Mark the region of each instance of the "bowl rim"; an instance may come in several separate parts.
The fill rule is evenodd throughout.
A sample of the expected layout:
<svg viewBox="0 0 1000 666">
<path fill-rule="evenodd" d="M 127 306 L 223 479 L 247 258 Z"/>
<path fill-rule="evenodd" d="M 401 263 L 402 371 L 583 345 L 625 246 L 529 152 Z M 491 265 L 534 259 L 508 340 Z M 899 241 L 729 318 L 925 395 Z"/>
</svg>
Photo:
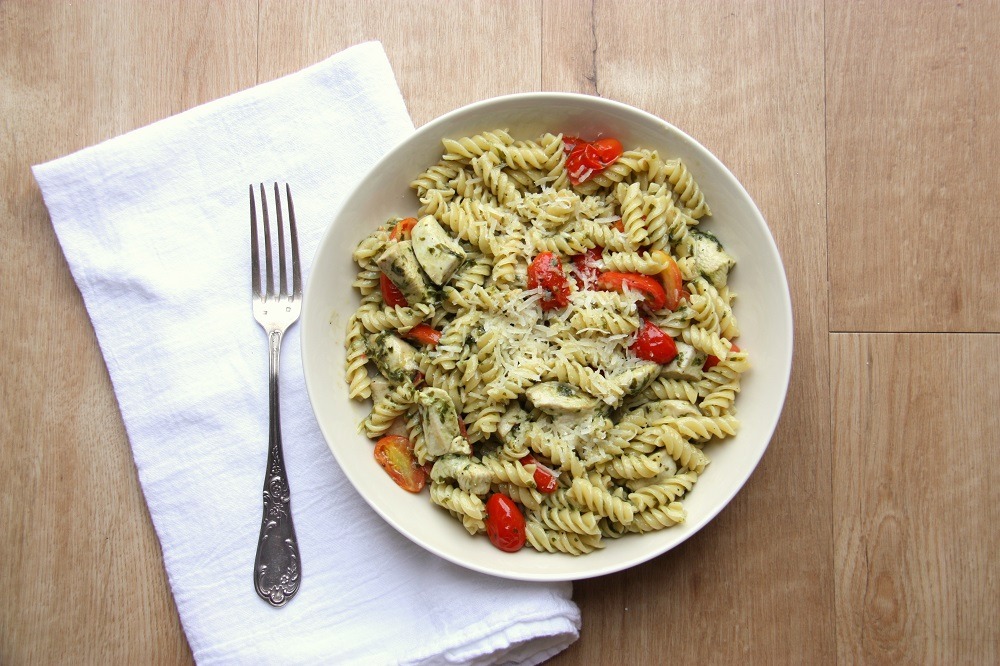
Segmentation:
<svg viewBox="0 0 1000 666">
<path fill-rule="evenodd" d="M 652 560 L 684 543 L 715 519 L 718 514 L 730 504 L 756 470 L 769 447 L 784 410 L 790 384 L 794 351 L 794 324 L 791 297 L 785 266 L 770 228 L 756 203 L 739 180 L 719 158 L 696 139 L 668 121 L 634 106 L 618 101 L 586 94 L 566 92 L 521 92 L 490 97 L 455 108 L 418 127 L 379 158 L 345 195 L 328 222 L 315 251 L 304 289 L 302 314 L 300 355 L 309 402 L 324 439 L 336 462 L 355 490 L 380 517 L 414 544 L 439 557 L 467 569 L 502 578 L 525 581 L 550 582 L 581 580 L 617 573 Z M 516 101 L 545 102 L 580 102 L 602 108 L 606 111 L 638 115 L 646 121 L 660 126 L 694 145 L 711 166 L 726 175 L 750 204 L 766 234 L 766 246 L 776 264 L 780 278 L 780 289 L 775 285 L 785 320 L 784 333 L 789 343 L 783 355 L 779 356 L 783 370 L 779 406 L 761 432 L 764 442 L 752 462 L 709 511 L 699 514 L 697 523 L 673 542 L 583 573 L 561 574 L 557 572 L 505 571 L 454 556 L 423 541 L 385 512 L 365 493 L 360 490 L 358 482 L 341 459 L 319 415 L 317 400 L 318 382 L 322 381 L 307 363 L 312 347 L 308 331 L 312 330 L 310 308 L 305 306 L 312 292 L 315 261 L 330 240 L 337 220 L 343 215 L 345 207 L 365 185 L 367 175 L 392 162 L 410 141 L 449 124 L 454 118 L 500 103 Z"/>
</svg>

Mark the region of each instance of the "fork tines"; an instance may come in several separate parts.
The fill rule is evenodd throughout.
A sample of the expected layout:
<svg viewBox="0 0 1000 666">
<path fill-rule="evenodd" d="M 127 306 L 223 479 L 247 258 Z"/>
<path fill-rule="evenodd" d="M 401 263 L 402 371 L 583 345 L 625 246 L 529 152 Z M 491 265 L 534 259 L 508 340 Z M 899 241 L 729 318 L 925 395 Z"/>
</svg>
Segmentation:
<svg viewBox="0 0 1000 666">
<path fill-rule="evenodd" d="M 279 185 L 274 183 L 275 216 L 277 221 L 277 240 L 278 284 L 274 283 L 272 236 L 267 198 L 264 184 L 259 184 L 263 228 L 266 289 L 262 293 L 260 269 L 258 231 L 257 206 L 253 184 L 249 188 L 251 207 L 252 284 L 254 296 L 259 299 L 267 300 L 277 297 L 300 298 L 302 289 L 296 224 L 290 187 L 286 182 L 285 189 L 292 268 L 290 294 L 286 268 L 286 252 L 285 231 Z"/>
</svg>

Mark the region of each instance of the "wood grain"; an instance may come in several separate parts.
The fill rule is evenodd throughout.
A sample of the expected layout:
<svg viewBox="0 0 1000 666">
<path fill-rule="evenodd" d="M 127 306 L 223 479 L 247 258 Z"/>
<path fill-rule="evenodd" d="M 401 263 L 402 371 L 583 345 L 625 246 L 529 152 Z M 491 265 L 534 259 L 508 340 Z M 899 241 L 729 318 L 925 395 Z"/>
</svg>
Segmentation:
<svg viewBox="0 0 1000 666">
<path fill-rule="evenodd" d="M 1000 87 L 1000 4 L 993 2 L 848 3 L 826 2 L 827 44 L 826 66 L 830 242 L 831 326 L 833 330 L 901 331 L 996 331 L 1000 326 L 1000 292 L 996 289 L 995 260 L 1000 244 L 994 232 L 1000 222 L 1000 178 L 994 166 L 1000 132 Z"/>
<path fill-rule="evenodd" d="M 0 282 L 2 438 L 5 491 L 0 501 L 0 575 L 11 597 L 0 611 L 0 663 L 186 663 L 192 659 L 177 616 L 108 376 L 82 301 L 64 261 L 29 167 L 237 90 L 298 70 L 362 40 L 377 39 L 384 44 L 416 126 L 470 101 L 521 90 L 567 90 L 615 98 L 661 116 L 697 138 L 734 172 L 763 211 L 785 261 L 795 312 L 795 362 L 785 412 L 763 463 L 733 503 L 711 524 L 680 548 L 630 571 L 574 585 L 584 622 L 581 639 L 552 664 L 646 662 L 668 653 L 696 663 L 996 663 L 1000 656 L 997 600 L 997 432 L 999 309 L 994 287 L 998 184 L 991 160 L 1000 148 L 998 53 L 1000 2 L 879 3 L 595 0 L 408 0 L 399 2 L 235 0 L 183 2 L 39 3 L 0 1 Z M 865 331 L 971 331 L 977 334 L 870 334 Z"/>
<path fill-rule="evenodd" d="M 3 138 L 0 142 L 0 213 L 4 234 L 2 273 L 3 295 L 0 385 L 4 449 L 0 469 L 6 485 L 0 505 L 3 542 L 0 572 L 8 596 L 0 611 L 0 663 L 166 663 L 191 659 L 167 583 L 158 544 L 143 501 L 121 419 L 93 330 L 57 242 L 29 167 L 253 84 L 254 4 L 148 3 L 139 1 L 113 4 L 6 2 L 0 4 L 0 114 Z"/>
<path fill-rule="evenodd" d="M 266 0 L 261 3 L 260 81 L 268 80 L 316 62 L 356 43 L 371 40 L 382 41 L 416 127 L 444 113 L 474 101 L 505 94 L 540 90 L 541 1 L 504 0 L 485 2 L 410 0 L 400 3 L 358 2 L 354 0 L 325 1 L 303 4 Z M 499 62 L 502 53 L 513 50 L 517 55 Z M 306 38 L 288 41 L 288 35 L 302 35 Z"/>
<path fill-rule="evenodd" d="M 1000 355 L 1000 335 L 896 335 L 834 334 L 831 340 L 832 394 L 835 418 L 833 443 L 836 498 L 835 524 L 838 657 L 843 663 L 996 663 L 1000 656 L 1000 608 L 997 604 L 1000 576 L 996 560 L 1000 539 L 996 526 L 1000 516 L 1000 455 L 995 447 L 1000 426 L 1000 386 L 980 371 L 981 361 Z"/>
</svg>

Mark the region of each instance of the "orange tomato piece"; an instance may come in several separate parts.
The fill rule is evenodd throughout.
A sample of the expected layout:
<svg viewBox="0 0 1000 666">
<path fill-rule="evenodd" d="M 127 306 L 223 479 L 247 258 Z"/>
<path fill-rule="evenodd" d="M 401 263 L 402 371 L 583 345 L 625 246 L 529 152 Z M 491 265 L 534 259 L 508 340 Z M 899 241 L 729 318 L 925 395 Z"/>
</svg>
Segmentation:
<svg viewBox="0 0 1000 666">
<path fill-rule="evenodd" d="M 426 324 L 422 323 L 416 325 L 402 337 L 414 340 L 425 346 L 435 346 L 439 343 L 442 333 Z"/>
<path fill-rule="evenodd" d="M 409 217 L 401 220 L 396 224 L 390 235 L 390 240 L 400 240 L 408 237 L 412 229 L 417 224 L 417 219 L 413 217 Z"/>
<path fill-rule="evenodd" d="M 418 493 L 426 486 L 427 475 L 423 467 L 419 466 L 414 456 L 412 444 L 407 438 L 396 435 L 386 435 L 377 442 L 374 452 L 375 459 L 397 485 L 411 493 Z"/>
</svg>

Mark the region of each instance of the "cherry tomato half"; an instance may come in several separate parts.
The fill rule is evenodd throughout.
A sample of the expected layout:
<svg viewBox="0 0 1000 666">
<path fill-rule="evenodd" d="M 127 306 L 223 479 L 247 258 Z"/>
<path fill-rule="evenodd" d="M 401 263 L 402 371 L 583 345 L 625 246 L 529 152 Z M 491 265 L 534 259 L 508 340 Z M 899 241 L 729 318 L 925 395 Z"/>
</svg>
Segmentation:
<svg viewBox="0 0 1000 666">
<path fill-rule="evenodd" d="M 407 438 L 396 435 L 388 435 L 380 438 L 375 447 L 374 456 L 379 465 L 383 468 L 396 484 L 405 490 L 414 493 L 420 492 L 425 486 L 427 477 L 424 469 L 418 465 L 414 456 L 412 444 Z"/>
<path fill-rule="evenodd" d="M 625 273 L 609 271 L 601 274 L 596 281 L 597 288 L 601 290 L 623 292 L 627 289 L 640 292 L 644 298 L 643 305 L 650 311 L 660 310 L 665 306 L 667 297 L 663 287 L 657 280 L 649 276 L 636 273 Z"/>
<path fill-rule="evenodd" d="M 703 370 L 708 370 L 718 365 L 721 361 L 717 356 L 713 355 L 709 355 L 706 360 L 703 366 Z M 737 344 L 733 343 L 730 351 L 739 352 L 740 350 Z"/>
<path fill-rule="evenodd" d="M 618 159 L 623 154 L 623 148 L 621 143 L 617 139 L 611 138 L 602 138 L 591 143 L 595 152 L 605 168 Z"/>
<path fill-rule="evenodd" d="M 550 252 L 544 252 L 536 256 L 528 268 L 528 289 L 533 289 L 541 287 L 547 291 L 548 295 L 540 300 L 540 304 L 543 310 L 549 310 L 566 306 L 569 301 L 570 285 L 557 256 Z"/>
<path fill-rule="evenodd" d="M 422 323 L 415 326 L 402 337 L 409 339 L 414 340 L 425 346 L 435 346 L 439 343 L 442 333 L 426 324 Z"/>
<path fill-rule="evenodd" d="M 516 552 L 522 548 L 526 539 L 524 516 L 513 500 L 501 493 L 495 493 L 488 500 L 486 506 L 487 515 L 485 521 L 487 534 L 491 542 L 499 549 L 506 552 Z"/>
<path fill-rule="evenodd" d="M 417 224 L 417 219 L 413 217 L 409 217 L 401 220 L 396 224 L 390 235 L 390 239 L 397 241 L 408 237 L 412 229 Z"/>
<path fill-rule="evenodd" d="M 380 276 L 380 286 L 383 299 L 386 305 L 391 307 L 400 306 L 407 306 L 408 304 L 400 289 L 394 284 L 388 276 L 383 273 Z"/>
<path fill-rule="evenodd" d="M 530 453 L 520 459 L 521 466 L 532 464 L 536 466 L 533 476 L 537 491 L 546 494 L 550 494 L 556 491 L 559 486 L 556 476 L 552 470 L 538 462 Z"/>
<path fill-rule="evenodd" d="M 603 248 L 599 247 L 595 247 L 588 250 L 586 253 L 572 256 L 573 261 L 577 276 L 577 283 L 581 286 L 585 283 L 591 284 L 596 280 L 600 273 L 598 265 L 602 258 L 603 252 Z"/>
<path fill-rule="evenodd" d="M 674 340 L 664 331 L 647 320 L 643 319 L 641 327 L 630 349 L 637 357 L 664 365 L 668 364 L 679 354 Z"/>
</svg>

